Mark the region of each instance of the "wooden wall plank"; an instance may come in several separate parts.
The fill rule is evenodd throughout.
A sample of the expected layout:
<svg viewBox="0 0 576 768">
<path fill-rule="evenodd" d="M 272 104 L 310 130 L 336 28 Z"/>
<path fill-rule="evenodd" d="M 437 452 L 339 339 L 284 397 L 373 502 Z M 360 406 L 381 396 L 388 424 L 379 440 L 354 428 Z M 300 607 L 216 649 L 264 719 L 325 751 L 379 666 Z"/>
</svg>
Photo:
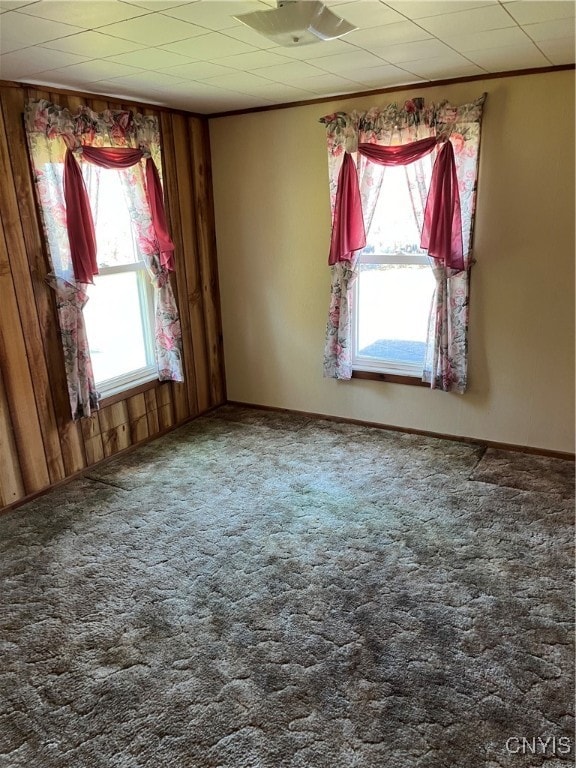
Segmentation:
<svg viewBox="0 0 576 768">
<path fill-rule="evenodd" d="M 108 457 L 121 450 L 125 449 L 131 445 L 128 410 L 126 401 L 124 400 L 101 409 L 98 413 L 98 417 L 102 438 L 104 455 Z"/>
<path fill-rule="evenodd" d="M 167 383 L 163 383 L 156 389 L 156 395 L 158 410 L 159 429 L 164 430 L 169 428 L 178 422 L 175 404 L 173 400 L 173 385 Z"/>
<path fill-rule="evenodd" d="M 202 283 L 203 311 L 208 359 L 210 395 L 209 404 L 213 407 L 226 401 L 222 330 L 216 249 L 216 242 L 211 165 L 211 157 L 208 124 L 197 118 L 188 118 L 189 140 L 193 157 L 192 174 L 198 257 Z"/>
<path fill-rule="evenodd" d="M 53 305 L 47 300 L 50 289 L 44 281 L 46 274 L 46 264 L 37 223 L 35 204 L 32 192 L 30 167 L 20 148 L 25 139 L 22 122 L 22 115 L 24 108 L 24 93 L 16 89 L 5 89 L 0 98 L 0 106 L 4 123 L 6 139 L 5 146 L 0 127 L 0 138 L 11 169 L 12 186 L 7 179 L 0 196 L 5 218 L 5 228 L 13 278 L 16 286 L 21 322 L 31 369 L 34 373 L 34 390 L 50 478 L 53 483 L 65 478 L 65 469 L 54 405 L 44 342 L 45 330 L 42 323 L 48 306 L 53 312 Z M 7 217 L 12 221 L 10 228 L 6 228 Z M 12 188 L 17 194 L 11 194 Z"/>
<path fill-rule="evenodd" d="M 185 341 L 183 352 L 184 372 L 186 379 L 184 384 L 174 383 L 172 387 L 176 417 L 178 422 L 198 413 L 198 405 L 195 395 L 196 390 L 195 371 L 192 362 L 194 354 L 186 294 L 186 256 L 183 243 L 181 215 L 178 202 L 179 194 L 177 183 L 177 167 L 178 161 L 175 154 L 174 138 L 171 115 L 162 112 L 160 122 L 161 126 L 164 187 L 167 214 L 171 235 L 175 245 L 176 285 L 173 285 L 179 309 L 182 332 L 182 336 Z"/>
<path fill-rule="evenodd" d="M 150 436 L 157 434 L 160 430 L 157 407 L 156 394 L 156 389 L 152 389 L 144 392 L 145 398 L 147 419 L 149 432 Z"/>
<path fill-rule="evenodd" d="M 23 497 L 25 493 L 24 486 L 20 469 L 12 424 L 3 378 L 0 370 L 0 507 L 6 506 Z"/>
<path fill-rule="evenodd" d="M 101 433 L 127 423 L 129 419 L 126 401 L 124 400 L 102 408 L 98 412 L 98 417 Z"/>
<path fill-rule="evenodd" d="M 87 99 L 86 102 L 87 106 L 93 111 L 97 113 L 101 113 L 109 109 L 119 109 L 119 104 L 112 104 L 107 100 L 103 98 L 95 98 L 93 99 Z"/>
<path fill-rule="evenodd" d="M 74 114 L 82 107 L 86 105 L 86 99 L 80 96 L 76 96 L 71 94 L 64 96 L 60 94 L 52 93 L 50 95 L 50 100 L 56 103 L 67 107 L 72 114 Z"/>
<path fill-rule="evenodd" d="M 80 424 L 86 457 L 87 466 L 91 466 L 104 458 L 103 442 L 98 414 L 94 413 L 90 418 L 81 419 Z"/>
<path fill-rule="evenodd" d="M 143 392 L 127 399 L 127 405 L 129 420 L 130 434 L 131 442 L 136 443 L 146 439 L 150 435 L 148 424 L 146 406 L 146 402 Z"/>
<path fill-rule="evenodd" d="M 176 168 L 178 191 L 185 271 L 186 305 L 181 309 L 188 312 L 192 345 L 194 354 L 193 359 L 195 378 L 196 402 L 200 413 L 210 408 L 209 385 L 209 378 L 203 310 L 203 296 L 196 235 L 196 217 L 192 187 L 192 178 L 193 174 L 191 150 L 186 118 L 176 114 L 172 119 L 175 155 L 179 158 Z"/>
<path fill-rule="evenodd" d="M 99 435 L 92 438 L 88 438 L 84 440 L 84 447 L 86 455 L 86 462 L 88 467 L 92 466 L 105 458 L 102 435 Z"/>
<path fill-rule="evenodd" d="M 2 320 L 0 324 L 0 373 L 3 377 L 14 430 L 14 442 L 19 460 L 24 490 L 27 494 L 41 489 L 50 483 L 50 479 L 35 400 L 32 376 L 28 363 L 26 348 L 8 255 L 3 223 L 3 209 L 0 205 L 1 218 L 0 223 L 0 305 L 2 313 Z M 0 175 L 5 179 L 4 158 L 0 157 Z"/>
</svg>

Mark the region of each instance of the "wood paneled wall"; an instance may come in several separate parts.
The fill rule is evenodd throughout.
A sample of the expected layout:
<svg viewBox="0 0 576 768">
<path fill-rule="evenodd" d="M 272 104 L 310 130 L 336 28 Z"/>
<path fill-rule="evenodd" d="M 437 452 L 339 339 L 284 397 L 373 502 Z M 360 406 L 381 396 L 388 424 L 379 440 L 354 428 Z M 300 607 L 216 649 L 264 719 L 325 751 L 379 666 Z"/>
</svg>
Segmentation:
<svg viewBox="0 0 576 768">
<path fill-rule="evenodd" d="M 225 392 L 208 131 L 207 120 L 179 113 L 66 93 L 56 93 L 10 84 L 0 84 L 0 509 L 9 506 L 139 442 L 148 440 L 226 401 Z M 163 180 L 170 230 L 176 246 L 176 273 L 171 277 L 180 312 L 183 336 L 185 383 L 155 383 L 145 390 L 102 404 L 101 410 L 90 419 L 71 421 L 54 298 L 45 281 L 49 266 L 35 199 L 22 118 L 27 98 L 46 98 L 74 111 L 83 104 L 95 111 L 124 108 L 159 115 L 163 142 Z"/>
</svg>

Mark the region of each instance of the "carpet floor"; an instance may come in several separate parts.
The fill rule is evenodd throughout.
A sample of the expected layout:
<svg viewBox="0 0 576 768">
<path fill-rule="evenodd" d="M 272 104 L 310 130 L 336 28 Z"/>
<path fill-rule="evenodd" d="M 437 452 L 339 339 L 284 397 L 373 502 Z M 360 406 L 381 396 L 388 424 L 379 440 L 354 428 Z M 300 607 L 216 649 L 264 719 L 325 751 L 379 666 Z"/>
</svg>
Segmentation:
<svg viewBox="0 0 576 768">
<path fill-rule="evenodd" d="M 520 768 L 565 768 L 573 763 L 573 571 L 574 466 L 570 462 L 492 450 L 473 445 L 291 415 L 226 406 L 140 448 L 112 460 L 0 518 L 0 767 L 5 768 Z"/>
</svg>

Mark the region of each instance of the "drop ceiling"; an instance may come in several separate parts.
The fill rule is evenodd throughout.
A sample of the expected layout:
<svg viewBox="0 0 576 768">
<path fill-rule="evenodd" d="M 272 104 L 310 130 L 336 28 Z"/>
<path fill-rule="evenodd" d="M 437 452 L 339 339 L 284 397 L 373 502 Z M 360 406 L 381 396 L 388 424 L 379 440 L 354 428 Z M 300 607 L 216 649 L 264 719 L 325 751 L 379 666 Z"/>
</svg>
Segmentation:
<svg viewBox="0 0 576 768">
<path fill-rule="evenodd" d="M 280 47 L 234 19 L 234 15 L 277 6 L 275 0 L 52 0 L 0 0 L 0 79 L 63 88 L 160 105 L 205 114 L 249 109 L 431 81 L 575 63 L 575 2 L 548 0 L 396 0 L 385 3 L 374 0 L 325 0 L 326 6 L 358 28 L 341 39 L 298 47 Z"/>
</svg>

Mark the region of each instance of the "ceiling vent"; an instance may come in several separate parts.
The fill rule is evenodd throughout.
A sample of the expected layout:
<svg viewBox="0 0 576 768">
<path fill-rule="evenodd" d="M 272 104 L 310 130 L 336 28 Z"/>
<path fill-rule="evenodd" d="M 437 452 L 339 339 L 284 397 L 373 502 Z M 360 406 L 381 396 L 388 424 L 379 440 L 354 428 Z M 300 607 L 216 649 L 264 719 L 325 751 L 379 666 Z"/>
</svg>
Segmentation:
<svg viewBox="0 0 576 768">
<path fill-rule="evenodd" d="M 279 0 L 277 8 L 238 15 L 233 17 L 280 46 L 299 46 L 339 38 L 357 28 L 331 11 L 320 2 L 316 0 Z"/>
</svg>

